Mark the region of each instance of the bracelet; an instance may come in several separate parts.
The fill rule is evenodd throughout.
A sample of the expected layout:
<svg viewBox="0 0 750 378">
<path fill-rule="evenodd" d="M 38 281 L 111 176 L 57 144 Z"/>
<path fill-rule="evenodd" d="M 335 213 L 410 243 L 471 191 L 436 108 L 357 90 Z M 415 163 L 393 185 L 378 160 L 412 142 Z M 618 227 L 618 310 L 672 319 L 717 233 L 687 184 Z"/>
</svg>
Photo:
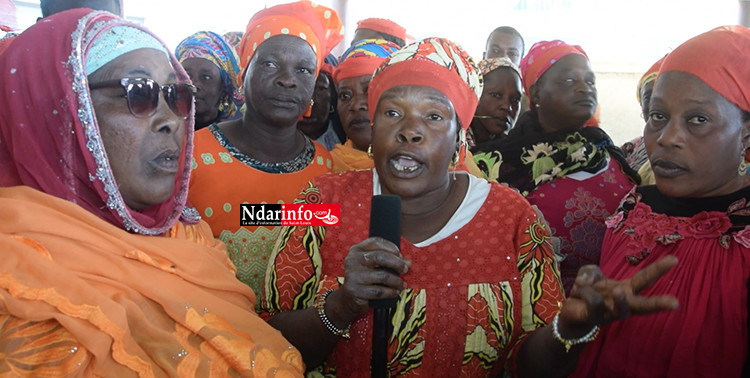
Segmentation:
<svg viewBox="0 0 750 378">
<path fill-rule="evenodd" d="M 344 329 L 339 329 L 330 321 L 325 312 L 325 305 L 327 297 L 330 294 L 335 290 L 331 289 L 323 293 L 319 299 L 312 306 L 317 309 L 318 314 L 324 326 L 334 335 L 348 339 L 350 338 L 350 327 L 348 326 Z"/>
<path fill-rule="evenodd" d="M 558 324 L 559 322 L 559 312 L 555 316 L 552 323 L 552 330 L 554 339 L 562 343 L 565 347 L 567 354 L 571 347 L 578 344 L 587 343 L 595 340 L 598 335 L 600 329 L 599 326 L 595 326 L 585 335 L 579 338 L 573 339 L 567 339 L 563 338 L 559 332 Z"/>
</svg>

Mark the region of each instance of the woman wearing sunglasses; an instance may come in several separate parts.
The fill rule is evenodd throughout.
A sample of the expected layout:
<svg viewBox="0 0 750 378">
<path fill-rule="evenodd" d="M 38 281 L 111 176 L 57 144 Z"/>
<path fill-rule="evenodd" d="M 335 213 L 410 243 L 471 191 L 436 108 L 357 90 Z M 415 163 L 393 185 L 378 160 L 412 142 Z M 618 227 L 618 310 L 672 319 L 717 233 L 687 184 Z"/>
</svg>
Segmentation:
<svg viewBox="0 0 750 378">
<path fill-rule="evenodd" d="M 186 202 L 193 134 L 193 86 L 173 55 L 156 37 L 142 28 L 104 12 L 76 9 L 54 15 L 28 29 L 4 52 L 0 67 L 2 74 L 0 126 L 0 272 L 0 371 L 15 376 L 252 376 L 299 376 L 304 369 L 298 352 L 253 312 L 254 292 L 237 281 L 223 244 L 212 237 L 209 228 Z"/>
<path fill-rule="evenodd" d="M 263 285 L 267 259 L 280 232 L 280 226 L 240 226 L 240 205 L 244 203 L 257 204 L 291 203 L 302 186 L 314 177 L 331 171 L 332 165 L 331 156 L 323 145 L 313 141 L 297 129 L 297 122 L 304 116 L 309 116 L 316 79 L 327 52 L 342 39 L 342 24 L 332 9 L 306 1 L 300 1 L 267 8 L 254 15 L 248 25 L 239 49 L 241 64 L 246 110 L 242 119 L 214 124 L 196 133 L 193 175 L 190 186 L 190 200 L 211 227 L 215 236 L 227 244 L 228 254 L 237 268 L 237 277 L 258 293 Z"/>
</svg>

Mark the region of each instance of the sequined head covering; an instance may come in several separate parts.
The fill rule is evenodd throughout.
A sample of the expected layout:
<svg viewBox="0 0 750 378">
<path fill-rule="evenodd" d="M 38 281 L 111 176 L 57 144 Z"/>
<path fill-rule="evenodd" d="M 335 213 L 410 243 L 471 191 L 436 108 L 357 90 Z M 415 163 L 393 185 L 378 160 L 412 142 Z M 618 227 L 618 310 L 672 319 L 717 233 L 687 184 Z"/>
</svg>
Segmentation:
<svg viewBox="0 0 750 378">
<path fill-rule="evenodd" d="M 639 81 L 637 87 L 637 91 L 636 95 L 639 103 L 642 101 L 641 96 L 641 92 L 643 87 L 647 84 L 651 82 L 655 81 L 659 70 L 663 62 L 666 57 L 666 55 L 660 59 L 651 66 L 643 75 Z"/>
<path fill-rule="evenodd" d="M 238 80 L 239 68 L 238 58 L 235 49 L 224 38 L 217 34 L 209 31 L 200 31 L 186 38 L 177 46 L 175 54 L 181 63 L 190 58 L 202 58 L 208 60 L 218 67 L 225 90 L 225 92 L 219 104 L 219 118 L 224 119 L 231 118 L 236 115 L 243 103 L 243 98 Z"/>
<path fill-rule="evenodd" d="M 483 82 L 482 75 L 470 56 L 458 45 L 446 39 L 432 37 L 416 42 L 397 51 L 384 61 L 374 74 L 368 88 L 368 110 L 370 118 L 374 120 L 374 113 L 381 95 L 388 89 L 402 85 L 426 86 L 439 91 L 449 98 L 453 105 L 463 130 L 469 127 L 482 91 Z"/>
<path fill-rule="evenodd" d="M 406 29 L 394 22 L 387 19 L 377 18 L 368 18 L 358 22 L 356 30 L 367 29 L 375 31 L 379 33 L 389 35 L 400 39 L 406 42 L 407 38 Z"/>
<path fill-rule="evenodd" d="M 367 75 L 371 75 L 386 58 L 399 49 L 399 46 L 394 43 L 380 39 L 366 39 L 357 42 L 348 48 L 343 54 L 340 59 L 333 76 L 335 83 L 343 79 Z"/>
<path fill-rule="evenodd" d="M 153 36 L 143 30 L 123 25 L 110 28 L 104 33 L 100 34 L 98 38 L 92 42 L 86 55 L 85 66 L 85 71 L 87 76 L 91 74 L 106 64 L 120 56 L 135 50 L 143 48 L 150 48 L 164 52 L 165 57 L 169 57 L 167 51 L 161 43 Z"/>
<path fill-rule="evenodd" d="M 491 72 L 501 67 L 507 67 L 511 69 L 522 79 L 523 77 L 519 68 L 511 60 L 506 57 L 499 57 L 495 58 L 491 58 L 483 60 L 478 63 L 478 67 L 483 75 L 486 75 Z"/>
<path fill-rule="evenodd" d="M 302 0 L 293 3 L 283 4 L 261 10 L 252 17 L 248 24 L 238 52 L 242 69 L 240 76 L 241 80 L 257 48 L 266 40 L 277 35 L 291 35 L 301 38 L 311 46 L 317 58 L 316 77 L 327 53 L 343 39 L 343 26 L 337 14 L 333 9 L 313 3 L 308 0 Z"/>
<path fill-rule="evenodd" d="M 576 45 L 569 45 L 562 41 L 557 40 L 551 41 L 541 41 L 534 44 L 530 49 L 527 55 L 521 60 L 520 67 L 522 75 L 525 93 L 530 93 L 530 87 L 537 82 L 540 77 L 555 63 L 565 56 L 572 54 L 582 55 L 588 59 L 588 57 L 582 48 Z"/>
<path fill-rule="evenodd" d="M 92 102 L 86 70 L 92 54 L 105 45 L 97 41 L 101 38 L 108 40 L 112 30 L 136 29 L 156 40 L 175 73 L 176 82 L 189 82 L 189 78 L 176 59 L 159 39 L 141 26 L 126 21 L 106 12 L 93 12 L 89 9 L 78 8 L 55 14 L 33 25 L 13 41 L 0 59 L 0 70 L 3 74 L 3 83 L 0 87 L 0 103 L 4 104 L 0 116 L 0 186 L 25 185 L 56 197 L 76 203 L 91 213 L 120 228 L 143 235 L 161 235 L 168 231 L 181 217 L 183 222 L 196 223 L 199 218 L 196 210 L 186 206 L 193 138 L 193 113 L 184 120 L 185 134 L 180 151 L 179 170 L 175 176 L 174 189 L 170 198 L 163 202 L 139 211 L 132 210 L 122 198 L 107 156 Z"/>
</svg>

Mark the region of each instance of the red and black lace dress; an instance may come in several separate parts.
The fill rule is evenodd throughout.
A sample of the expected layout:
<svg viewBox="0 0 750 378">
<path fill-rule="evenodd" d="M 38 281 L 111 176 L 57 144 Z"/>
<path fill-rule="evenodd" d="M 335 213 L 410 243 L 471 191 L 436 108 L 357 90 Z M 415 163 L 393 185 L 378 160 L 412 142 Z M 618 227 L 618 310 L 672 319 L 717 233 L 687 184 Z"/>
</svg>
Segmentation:
<svg viewBox="0 0 750 378">
<path fill-rule="evenodd" d="M 606 276 L 620 280 L 628 278 L 644 267 L 667 255 L 675 255 L 679 260 L 678 265 L 650 287 L 640 293 L 645 296 L 669 294 L 679 298 L 679 310 L 634 317 L 613 323 L 603 328 L 598 339 L 583 351 L 575 376 L 620 377 L 740 377 L 748 350 L 748 281 L 750 273 L 750 189 L 746 188 L 724 197 L 674 199 L 663 195 L 654 186 L 644 186 L 630 193 L 615 215 L 609 219 L 601 256 L 601 269 Z"/>
</svg>

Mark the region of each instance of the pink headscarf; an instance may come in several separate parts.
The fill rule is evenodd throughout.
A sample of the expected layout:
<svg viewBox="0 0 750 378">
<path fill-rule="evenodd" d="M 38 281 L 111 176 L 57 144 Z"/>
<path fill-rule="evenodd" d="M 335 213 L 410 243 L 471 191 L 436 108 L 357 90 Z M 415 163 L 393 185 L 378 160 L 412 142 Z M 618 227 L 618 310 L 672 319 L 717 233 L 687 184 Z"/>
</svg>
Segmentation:
<svg viewBox="0 0 750 378">
<path fill-rule="evenodd" d="M 0 59 L 0 70 L 3 74 L 3 83 L 0 87 L 0 103 L 5 104 L 0 116 L 0 186 L 25 185 L 46 193 L 75 203 L 108 222 L 134 233 L 149 235 L 165 234 L 182 216 L 186 223 L 198 222 L 197 212 L 186 205 L 192 150 L 193 128 L 193 114 L 184 121 L 186 130 L 180 157 L 181 170 L 176 174 L 174 191 L 168 200 L 141 211 L 134 211 L 126 205 L 119 191 L 106 155 L 97 120 L 95 116 L 84 68 L 87 53 L 93 42 L 113 27 L 126 25 L 152 34 L 141 26 L 123 20 L 107 12 L 92 12 L 88 9 L 74 9 L 51 16 L 29 28 L 15 39 Z M 189 82 L 189 78 L 167 47 L 159 40 L 168 54 L 179 82 Z"/>
<path fill-rule="evenodd" d="M 576 45 L 569 45 L 562 41 L 557 40 L 551 41 L 541 41 L 536 43 L 532 46 L 527 54 L 522 60 L 520 65 L 523 81 L 524 89 L 527 94 L 530 94 L 530 87 L 537 82 L 540 77 L 555 63 L 565 56 L 572 54 L 582 55 L 588 59 L 588 57 L 581 47 Z"/>
</svg>

